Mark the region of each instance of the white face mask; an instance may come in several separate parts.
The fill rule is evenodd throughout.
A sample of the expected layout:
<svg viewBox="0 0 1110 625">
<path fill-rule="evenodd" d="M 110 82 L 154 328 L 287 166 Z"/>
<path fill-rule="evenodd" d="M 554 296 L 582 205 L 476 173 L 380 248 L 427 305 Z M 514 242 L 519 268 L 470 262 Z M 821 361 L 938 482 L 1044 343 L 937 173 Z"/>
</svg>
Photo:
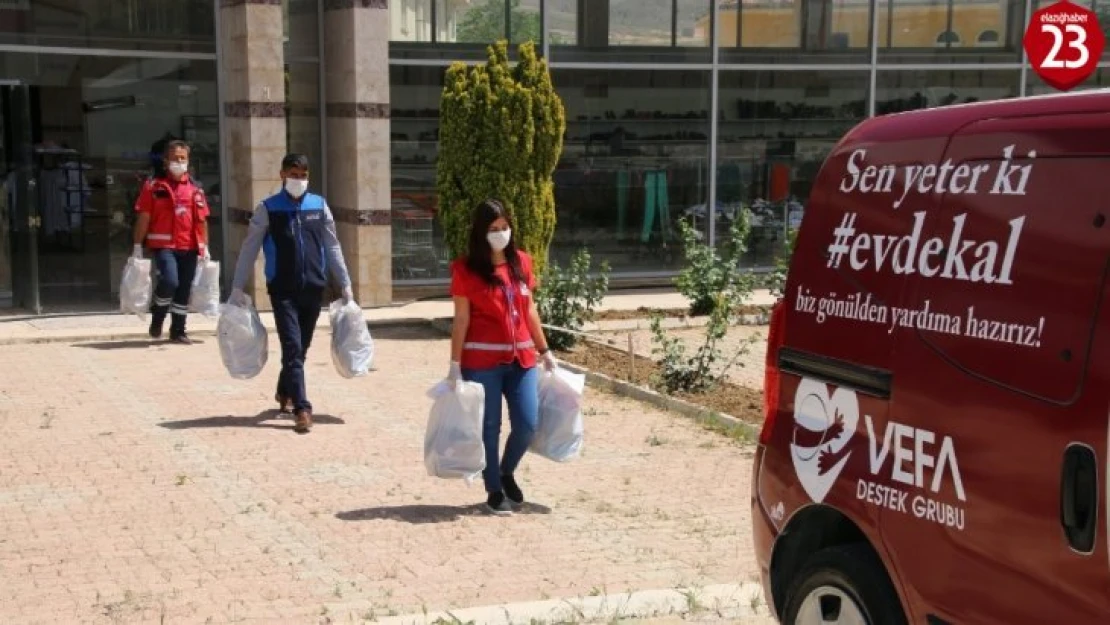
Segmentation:
<svg viewBox="0 0 1110 625">
<path fill-rule="evenodd" d="M 188 170 L 188 162 L 170 162 L 167 167 L 168 171 L 174 176 L 179 177 L 185 174 Z"/>
<path fill-rule="evenodd" d="M 511 239 L 511 230 L 507 230 L 495 232 L 489 232 L 487 235 L 487 239 L 493 251 L 495 252 L 504 250 L 508 245 Z"/>
<path fill-rule="evenodd" d="M 289 194 L 295 198 L 298 198 L 302 196 L 307 192 L 308 184 L 308 179 L 300 179 L 286 178 L 284 188 Z"/>
</svg>

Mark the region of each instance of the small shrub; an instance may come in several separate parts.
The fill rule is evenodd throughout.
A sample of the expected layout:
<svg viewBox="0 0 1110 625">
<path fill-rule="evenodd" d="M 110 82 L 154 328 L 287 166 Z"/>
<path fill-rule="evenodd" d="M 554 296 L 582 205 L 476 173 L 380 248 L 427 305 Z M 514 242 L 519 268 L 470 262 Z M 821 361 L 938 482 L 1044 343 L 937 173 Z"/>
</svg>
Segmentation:
<svg viewBox="0 0 1110 625">
<path fill-rule="evenodd" d="M 747 249 L 747 242 L 750 232 L 750 216 L 747 210 L 740 212 L 739 217 L 730 227 L 728 241 L 719 249 L 702 242 L 698 231 L 685 220 L 678 222 L 685 250 L 686 264 L 676 280 L 677 289 L 690 301 L 690 312 L 692 316 L 711 315 L 719 303 L 728 307 L 731 311 L 742 303 L 737 298 L 743 299 L 749 295 L 754 284 L 751 274 L 740 270 L 740 259 Z M 728 294 L 724 299 L 720 294 Z"/>
<path fill-rule="evenodd" d="M 536 293 L 537 308 L 543 323 L 579 332 L 594 316 L 596 307 L 600 304 L 608 291 L 610 267 L 607 261 L 601 262 L 597 277 L 590 277 L 591 257 L 586 249 L 580 249 L 571 260 L 569 267 L 565 271 L 553 260 L 549 262 Z M 573 347 L 579 339 L 576 335 L 556 330 L 547 330 L 548 346 L 556 350 L 565 351 Z"/>
<path fill-rule="evenodd" d="M 777 299 L 781 299 L 784 295 L 785 287 L 789 269 L 790 263 L 796 242 L 797 234 L 798 230 L 792 230 L 784 243 L 784 249 L 783 253 L 776 261 L 775 268 L 768 276 L 766 282 L 767 287 L 772 295 Z"/>
</svg>

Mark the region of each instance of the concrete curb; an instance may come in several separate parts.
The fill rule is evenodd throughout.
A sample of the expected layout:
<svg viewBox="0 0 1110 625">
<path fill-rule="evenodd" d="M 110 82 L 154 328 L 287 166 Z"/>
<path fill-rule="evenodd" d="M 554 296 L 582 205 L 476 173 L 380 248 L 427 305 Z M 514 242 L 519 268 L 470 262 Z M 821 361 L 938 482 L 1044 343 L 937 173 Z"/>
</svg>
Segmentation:
<svg viewBox="0 0 1110 625">
<path fill-rule="evenodd" d="M 560 366 L 575 373 L 585 375 L 587 383 L 590 386 L 648 404 L 664 410 L 674 412 L 695 420 L 741 429 L 756 437 L 759 433 L 759 427 L 728 414 L 718 412 L 696 404 L 662 394 L 656 391 L 600 373 L 593 371 L 581 366 L 560 360 Z M 429 321 L 432 327 L 445 334 L 450 334 L 451 318 L 439 318 Z M 602 346 L 610 349 L 614 348 L 607 346 Z"/>
<path fill-rule="evenodd" d="M 12 337 L 0 338 L 0 346 L 60 343 L 80 343 L 137 340 L 148 340 L 152 341 L 145 330 L 138 329 L 99 333 L 75 333 L 40 336 Z M 400 318 L 398 319 L 368 320 L 367 324 L 371 331 L 377 329 L 403 327 L 426 327 L 430 320 L 423 318 Z M 193 337 L 215 337 L 217 333 L 215 328 L 188 329 L 188 334 Z M 317 328 L 317 332 L 329 329 L 330 325 L 326 323 L 320 323 Z M 275 332 L 273 326 L 265 324 L 268 332 Z"/>
<path fill-rule="evenodd" d="M 766 623 L 771 619 L 765 613 L 762 590 L 758 584 L 747 583 L 740 585 L 730 584 L 714 585 L 697 588 L 640 591 L 600 596 L 578 597 L 467 608 L 380 618 L 373 621 L 383 625 L 418 625 L 449 624 L 499 625 L 608 622 L 622 619 L 673 616 L 696 617 L 698 613 L 739 623 L 752 622 Z"/>
</svg>

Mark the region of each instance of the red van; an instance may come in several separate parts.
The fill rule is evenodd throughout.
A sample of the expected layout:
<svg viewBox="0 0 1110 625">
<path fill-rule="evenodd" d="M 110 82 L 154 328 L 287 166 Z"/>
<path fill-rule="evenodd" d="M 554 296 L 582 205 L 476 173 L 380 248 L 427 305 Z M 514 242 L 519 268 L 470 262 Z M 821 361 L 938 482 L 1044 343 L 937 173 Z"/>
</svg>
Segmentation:
<svg viewBox="0 0 1110 625">
<path fill-rule="evenodd" d="M 1077 625 L 1110 623 L 1110 551 L 1107 540 L 1107 460 L 1110 383 L 1110 89 L 948 107 L 872 118 L 856 126 L 831 152 L 817 176 L 797 240 L 784 295 L 773 314 L 767 357 L 765 420 L 756 453 L 752 489 L 754 539 L 768 605 L 784 624 Z"/>
</svg>

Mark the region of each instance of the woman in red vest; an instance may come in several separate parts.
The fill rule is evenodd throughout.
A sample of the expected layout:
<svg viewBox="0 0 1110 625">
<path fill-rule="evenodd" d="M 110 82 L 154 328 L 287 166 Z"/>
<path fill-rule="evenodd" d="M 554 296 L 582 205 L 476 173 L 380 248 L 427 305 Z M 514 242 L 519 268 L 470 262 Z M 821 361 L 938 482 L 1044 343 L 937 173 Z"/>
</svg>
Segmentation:
<svg viewBox="0 0 1110 625">
<path fill-rule="evenodd" d="M 451 289 L 455 312 L 452 335 L 449 379 L 454 383 L 460 379 L 481 383 L 485 392 L 483 439 L 486 453 L 486 467 L 483 474 L 489 512 L 500 515 L 511 515 L 512 505 L 523 505 L 524 496 L 513 475 L 534 437 L 538 418 L 538 382 L 537 359 L 541 360 L 546 370 L 554 369 L 555 361 L 549 350 L 532 294 L 536 284 L 531 256 L 515 247 L 507 213 L 499 200 L 487 199 L 477 206 L 473 219 L 469 242 L 469 254 L 453 261 Z M 498 454 L 502 413 L 502 396 L 507 400 L 511 427 L 503 459 Z"/>
</svg>

